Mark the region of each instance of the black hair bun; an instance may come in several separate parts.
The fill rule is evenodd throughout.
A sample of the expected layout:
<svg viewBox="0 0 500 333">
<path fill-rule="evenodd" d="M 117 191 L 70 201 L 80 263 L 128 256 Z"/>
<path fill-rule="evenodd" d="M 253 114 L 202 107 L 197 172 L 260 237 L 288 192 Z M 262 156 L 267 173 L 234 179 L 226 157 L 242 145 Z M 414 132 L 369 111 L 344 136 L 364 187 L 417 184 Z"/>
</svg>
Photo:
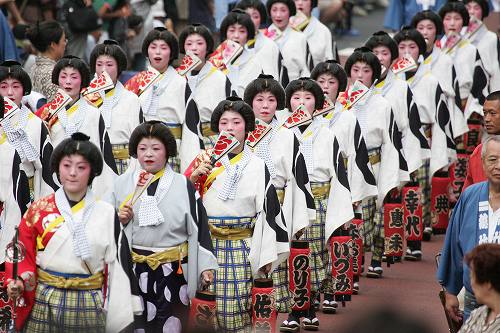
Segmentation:
<svg viewBox="0 0 500 333">
<path fill-rule="evenodd" d="M 154 30 L 161 32 L 166 31 L 168 30 L 164 27 L 155 27 Z"/>
<path fill-rule="evenodd" d="M 0 65 L 1 66 L 8 67 L 17 66 L 21 66 L 21 65 L 18 61 L 11 59 L 10 59 L 3 61 Z"/>
<path fill-rule="evenodd" d="M 119 44 L 116 40 L 112 39 L 106 39 L 108 40 L 104 40 L 103 43 L 105 45 L 115 45 L 119 46 Z"/>
<path fill-rule="evenodd" d="M 306 81 L 313 80 L 309 77 L 301 77 L 299 78 L 298 79 L 298 80 L 302 81 Z"/>
<path fill-rule="evenodd" d="M 258 78 L 261 79 L 267 79 L 274 80 L 274 77 L 273 76 L 268 74 L 263 74 L 263 73 L 259 75 Z"/>
<path fill-rule="evenodd" d="M 241 101 L 243 101 L 240 97 L 236 96 L 230 96 L 226 98 L 226 100 L 234 102 Z"/>
<path fill-rule="evenodd" d="M 337 60 L 333 59 L 329 59 L 329 60 L 324 61 L 329 64 L 337 64 L 341 65 L 340 64 Z"/>
<path fill-rule="evenodd" d="M 76 132 L 71 135 L 71 139 L 77 141 L 89 141 L 90 139 L 90 137 L 83 133 L 79 132 Z"/>
<path fill-rule="evenodd" d="M 373 36 L 384 36 L 388 35 L 387 32 L 383 31 L 378 31 L 374 33 Z"/>
<path fill-rule="evenodd" d="M 246 14 L 246 11 L 242 10 L 244 9 L 239 8 L 235 8 L 230 11 L 233 13 L 242 14 Z"/>
<path fill-rule="evenodd" d="M 363 53 L 367 52 L 371 52 L 373 51 L 369 48 L 364 46 L 357 48 L 353 51 L 356 52 L 361 52 Z"/>
</svg>

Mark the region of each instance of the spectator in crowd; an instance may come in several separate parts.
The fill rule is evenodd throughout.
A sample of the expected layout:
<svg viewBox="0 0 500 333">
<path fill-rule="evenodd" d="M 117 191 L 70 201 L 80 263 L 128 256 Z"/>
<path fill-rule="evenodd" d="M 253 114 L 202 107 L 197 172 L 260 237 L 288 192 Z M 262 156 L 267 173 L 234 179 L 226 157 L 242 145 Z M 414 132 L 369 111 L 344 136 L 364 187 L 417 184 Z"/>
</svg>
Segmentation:
<svg viewBox="0 0 500 333">
<path fill-rule="evenodd" d="M 495 135 L 500 134 L 500 91 L 496 91 L 488 95 L 483 106 L 484 127 L 488 135 Z M 479 144 L 470 156 L 468 164 L 466 179 L 463 188 L 462 192 L 470 185 L 486 180 L 486 177 L 482 167 L 481 156 L 482 144 Z"/>
<path fill-rule="evenodd" d="M 470 253 L 466 255 L 465 261 L 471 273 L 471 285 L 477 300 L 479 304 L 484 304 L 472 312 L 470 317 L 460 329 L 459 333 L 495 333 L 500 331 L 500 244 L 482 244 L 473 249 Z"/>
<path fill-rule="evenodd" d="M 12 59 L 19 60 L 19 59 L 15 42 L 14 37 L 10 29 L 6 18 L 0 10 L 0 63 L 8 59 Z"/>
<path fill-rule="evenodd" d="M 481 154 L 483 168 L 487 181 L 472 185 L 463 192 L 454 209 L 447 231 L 444 245 L 443 245 L 441 262 L 438 269 L 437 276 L 440 283 L 446 290 L 446 309 L 452 319 L 457 322 L 462 321 L 462 315 L 459 311 L 458 293 L 465 287 L 465 294 L 463 320 L 466 321 L 472 310 L 478 307 L 478 301 L 475 297 L 468 268 L 463 261 L 465 255 L 474 249 L 478 244 L 489 243 L 500 243 L 500 135 L 493 135 L 486 140 L 482 147 Z"/>
<path fill-rule="evenodd" d="M 212 32 L 216 30 L 216 26 L 214 17 L 215 13 L 214 0 L 189 0 L 189 15 L 188 19 L 189 23 L 199 23 L 204 25 L 209 28 Z M 223 14 L 220 19 L 221 21 L 226 16 Z"/>
<path fill-rule="evenodd" d="M 397 31 L 404 25 L 410 25 L 412 19 L 415 14 L 421 11 L 426 10 L 431 10 L 435 11 L 439 10 L 440 7 L 446 3 L 446 0 L 436 0 L 432 6 L 431 3 L 433 2 L 427 2 L 415 0 L 390 0 L 389 6 L 386 11 L 384 21 L 384 27 L 392 30 L 393 31 Z"/>
<path fill-rule="evenodd" d="M 52 71 L 57 61 L 63 57 L 66 45 L 66 37 L 62 25 L 55 21 L 49 21 L 35 24 L 27 33 L 27 37 L 39 53 L 35 60 L 35 64 L 32 66 L 30 75 L 33 85 L 33 90 L 42 94 L 50 101 L 55 95 L 58 89 L 57 85 L 53 84 L 51 79 Z"/>
</svg>

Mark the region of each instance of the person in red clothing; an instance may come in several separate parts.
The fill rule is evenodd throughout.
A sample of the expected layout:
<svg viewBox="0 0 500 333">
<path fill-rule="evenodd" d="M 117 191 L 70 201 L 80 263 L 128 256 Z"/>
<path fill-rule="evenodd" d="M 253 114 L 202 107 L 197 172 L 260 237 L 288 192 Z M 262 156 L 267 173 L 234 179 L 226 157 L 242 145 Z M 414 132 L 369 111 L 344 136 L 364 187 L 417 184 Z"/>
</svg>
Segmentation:
<svg viewBox="0 0 500 333">
<path fill-rule="evenodd" d="M 496 135 L 500 134 L 500 91 L 495 91 L 488 95 L 483 106 L 484 120 L 484 126 L 488 135 Z M 486 180 L 482 166 L 481 155 L 482 144 L 479 144 L 470 156 L 468 166 L 466 179 L 463 187 L 462 192 L 470 185 Z"/>
</svg>

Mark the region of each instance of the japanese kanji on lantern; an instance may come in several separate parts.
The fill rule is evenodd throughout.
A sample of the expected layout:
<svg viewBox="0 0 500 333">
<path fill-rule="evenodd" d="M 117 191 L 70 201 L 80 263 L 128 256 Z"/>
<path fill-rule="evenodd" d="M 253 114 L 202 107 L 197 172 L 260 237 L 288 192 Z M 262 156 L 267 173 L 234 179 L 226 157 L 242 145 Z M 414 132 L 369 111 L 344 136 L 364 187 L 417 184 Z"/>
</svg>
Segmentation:
<svg viewBox="0 0 500 333">
<path fill-rule="evenodd" d="M 361 228 L 363 224 L 363 220 L 360 213 L 355 213 L 355 217 L 352 221 L 350 226 L 350 230 L 352 239 L 352 244 L 353 268 L 353 272 L 354 276 L 360 276 L 362 268 L 363 248 L 363 241 L 361 232 Z"/>
<path fill-rule="evenodd" d="M 464 134 L 464 148 L 466 152 L 466 153 L 471 154 L 477 146 L 481 141 L 482 137 L 482 127 L 481 120 L 479 119 L 469 119 L 468 122 L 469 131 L 468 132 Z"/>
<path fill-rule="evenodd" d="M 214 330 L 216 311 L 216 297 L 214 293 L 207 291 L 197 291 L 195 298 L 191 299 L 191 304 L 189 312 L 189 331 L 197 331 L 210 332 Z"/>
<path fill-rule="evenodd" d="M 450 179 L 447 172 L 439 172 L 432 178 L 431 189 L 431 211 L 432 227 L 436 233 L 441 233 L 446 231 L 448 225 L 449 211 L 448 188 L 450 181 Z"/>
<path fill-rule="evenodd" d="M 5 273 L 0 271 L 0 309 L 3 309 L 0 312 L 0 332 L 7 332 L 7 330 L 11 321 L 12 315 L 12 302 L 9 298 L 7 291 L 4 284 L 5 282 Z"/>
<path fill-rule="evenodd" d="M 274 288 L 272 279 L 263 278 L 261 279 L 255 279 L 252 290 L 252 308 L 253 330 L 254 333 L 275 333 L 277 311 L 276 313 Z"/>
<path fill-rule="evenodd" d="M 351 252 L 352 236 L 333 236 L 330 240 L 330 250 L 332 262 L 332 272 L 335 288 L 335 301 L 341 302 L 344 307 L 346 301 L 350 301 L 353 290 L 353 259 Z"/>
<path fill-rule="evenodd" d="M 385 250 L 384 252 L 387 259 L 387 264 L 395 262 L 389 258 L 402 257 L 403 253 L 404 235 L 404 224 L 403 219 L 404 215 L 403 204 L 400 202 L 389 202 L 384 204 L 384 220 Z"/>
<path fill-rule="evenodd" d="M 467 173 L 467 168 L 469 159 L 469 155 L 463 150 L 457 150 L 457 161 L 452 164 L 449 170 L 450 174 L 450 183 L 454 194 L 457 200 L 462 191 L 463 185 L 464 185 Z"/>
<path fill-rule="evenodd" d="M 417 182 L 412 182 L 405 185 L 402 190 L 402 200 L 404 212 L 404 216 L 405 236 L 408 241 L 421 241 L 423 236 L 422 210 L 421 199 L 421 192 L 419 186 Z"/>
<path fill-rule="evenodd" d="M 293 298 L 293 305 L 292 309 L 295 311 L 304 311 L 308 310 L 310 306 L 311 288 L 310 253 L 309 244 L 307 241 L 297 240 L 292 240 L 288 264 L 289 274 L 289 289 Z"/>
</svg>

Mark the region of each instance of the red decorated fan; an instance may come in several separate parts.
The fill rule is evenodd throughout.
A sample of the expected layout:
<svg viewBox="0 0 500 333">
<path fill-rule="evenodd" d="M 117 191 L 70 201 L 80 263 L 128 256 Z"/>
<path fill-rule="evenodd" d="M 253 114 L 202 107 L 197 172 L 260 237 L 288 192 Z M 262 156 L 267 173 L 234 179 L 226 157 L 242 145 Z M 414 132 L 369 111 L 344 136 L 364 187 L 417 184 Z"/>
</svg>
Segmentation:
<svg viewBox="0 0 500 333">
<path fill-rule="evenodd" d="M 215 163 L 221 159 L 231 151 L 239 144 L 238 140 L 227 132 L 225 131 L 220 132 L 220 133 L 211 155 L 211 164 L 215 166 Z"/>
<path fill-rule="evenodd" d="M 160 78 L 161 74 L 160 72 L 155 69 L 151 67 L 146 71 L 142 74 L 138 89 L 138 95 L 140 96 L 146 89 Z"/>
<path fill-rule="evenodd" d="M 283 126 L 290 129 L 298 126 L 310 123 L 312 121 L 312 117 L 311 115 L 302 103 L 288 118 L 285 122 Z"/>
<path fill-rule="evenodd" d="M 61 89 L 60 88 L 54 97 L 51 102 L 45 105 L 45 108 L 47 108 L 49 115 L 47 119 L 47 121 L 56 116 L 58 112 L 64 108 L 70 103 L 72 102 L 72 98 L 63 90 Z"/>
<path fill-rule="evenodd" d="M 370 89 L 363 84 L 358 80 L 354 82 L 354 83 L 351 87 L 351 88 L 348 92 L 348 96 L 346 102 L 344 105 L 344 109 L 349 109 L 353 107 L 369 90 Z"/>
<path fill-rule="evenodd" d="M 109 75 L 106 71 L 103 71 L 101 75 L 97 76 L 97 73 L 94 78 L 90 83 L 88 87 L 83 89 L 82 94 L 84 96 L 98 92 L 106 90 L 108 90 L 114 87 L 114 84 Z"/>
<path fill-rule="evenodd" d="M 7 97 L 4 97 L 4 111 L 3 118 L 10 118 L 19 108 L 12 100 Z"/>
<path fill-rule="evenodd" d="M 410 56 L 406 57 L 405 55 L 405 57 L 398 59 L 391 68 L 395 75 L 396 74 L 403 73 L 417 68 L 418 67 L 416 63 L 412 57 Z"/>
<path fill-rule="evenodd" d="M 309 24 L 310 20 L 301 10 L 297 11 L 296 15 L 290 18 L 289 23 L 291 27 L 295 30 L 299 31 L 303 31 L 307 26 Z"/>
<path fill-rule="evenodd" d="M 282 36 L 282 32 L 278 29 L 274 27 L 270 27 L 261 31 L 267 37 L 275 41 L 278 39 Z"/>
<path fill-rule="evenodd" d="M 222 54 L 225 44 L 226 43 L 221 43 L 214 52 L 210 55 L 209 60 L 215 67 L 221 70 L 223 70 L 225 67 L 225 63 L 224 65 Z"/>
<path fill-rule="evenodd" d="M 335 105 L 329 98 L 325 96 L 325 101 L 323 105 L 323 108 L 319 110 L 315 110 L 313 113 L 312 117 L 315 118 L 313 117 L 324 115 L 335 109 Z"/>
<path fill-rule="evenodd" d="M 253 148 L 272 130 L 272 126 L 259 119 L 255 119 L 255 129 L 247 135 L 246 144 L 252 148 Z"/>
<path fill-rule="evenodd" d="M 231 64 L 240 56 L 243 51 L 243 47 L 238 43 L 231 40 L 227 40 L 224 42 L 225 46 L 222 52 L 222 54 L 223 60 L 226 65 Z"/>
<path fill-rule="evenodd" d="M 466 36 L 465 38 L 468 39 L 482 27 L 483 23 L 482 21 L 478 19 L 474 16 L 471 16 L 467 27 Z"/>
<path fill-rule="evenodd" d="M 129 205 L 133 206 L 138 199 L 151 183 L 154 178 L 154 175 L 144 170 L 141 170 L 139 174 L 135 189 L 131 199 L 129 203 Z"/>
<path fill-rule="evenodd" d="M 458 45 L 458 44 L 461 40 L 461 37 L 459 33 L 452 31 L 454 32 L 450 32 L 446 37 L 446 41 L 444 47 L 444 52 L 450 52 L 454 47 Z"/>
<path fill-rule="evenodd" d="M 183 57 L 181 65 L 176 69 L 179 75 L 184 76 L 190 72 L 192 70 L 202 63 L 202 60 L 199 58 L 193 53 L 189 51 L 187 51 L 185 56 Z"/>
</svg>

